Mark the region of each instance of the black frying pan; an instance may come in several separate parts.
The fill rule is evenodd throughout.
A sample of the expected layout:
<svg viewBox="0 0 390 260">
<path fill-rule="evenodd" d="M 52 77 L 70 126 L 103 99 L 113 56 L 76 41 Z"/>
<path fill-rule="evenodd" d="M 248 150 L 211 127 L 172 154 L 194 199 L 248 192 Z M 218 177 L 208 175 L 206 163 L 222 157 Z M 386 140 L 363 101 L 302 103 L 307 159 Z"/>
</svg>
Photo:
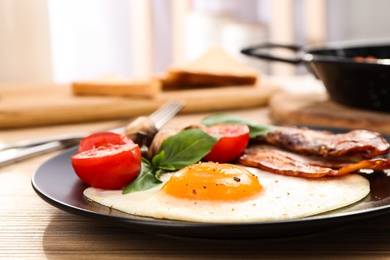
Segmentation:
<svg viewBox="0 0 390 260">
<path fill-rule="evenodd" d="M 292 64 L 304 64 L 309 70 L 312 73 L 323 82 L 332 100 L 341 104 L 358 108 L 380 111 L 385 112 L 390 112 L 390 41 L 387 43 L 358 43 L 330 44 L 319 46 L 304 46 L 266 43 L 260 44 L 246 48 L 241 51 L 244 54 L 255 57 L 272 61 L 286 62 Z M 279 48 L 291 50 L 297 54 L 293 57 L 283 57 L 270 54 L 266 51 L 274 48 Z"/>
</svg>

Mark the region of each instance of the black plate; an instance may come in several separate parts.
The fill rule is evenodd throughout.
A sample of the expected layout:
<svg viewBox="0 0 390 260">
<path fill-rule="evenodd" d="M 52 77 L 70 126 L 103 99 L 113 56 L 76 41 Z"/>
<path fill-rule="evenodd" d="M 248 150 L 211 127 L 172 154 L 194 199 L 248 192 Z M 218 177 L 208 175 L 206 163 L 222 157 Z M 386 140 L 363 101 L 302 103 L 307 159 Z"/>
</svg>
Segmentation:
<svg viewBox="0 0 390 260">
<path fill-rule="evenodd" d="M 79 215 L 146 232 L 161 234 L 192 237 L 233 239 L 244 238 L 266 238 L 290 236 L 317 232 L 339 227 L 357 221 L 390 213 L 390 177 L 382 172 L 365 175 L 370 182 L 371 192 L 365 199 L 348 207 L 308 218 L 284 221 L 245 223 L 231 223 L 227 224 L 201 223 L 156 219 L 144 217 L 138 217 L 105 207 L 89 201 L 83 195 L 83 190 L 88 187 L 77 178 L 70 163 L 70 156 L 76 153 L 77 147 L 74 147 L 48 160 L 39 167 L 32 177 L 32 185 L 35 191 L 43 200 L 60 209 Z M 344 132 L 348 129 L 326 129 L 336 132 Z M 385 136 L 386 140 L 390 140 L 390 136 Z"/>
</svg>

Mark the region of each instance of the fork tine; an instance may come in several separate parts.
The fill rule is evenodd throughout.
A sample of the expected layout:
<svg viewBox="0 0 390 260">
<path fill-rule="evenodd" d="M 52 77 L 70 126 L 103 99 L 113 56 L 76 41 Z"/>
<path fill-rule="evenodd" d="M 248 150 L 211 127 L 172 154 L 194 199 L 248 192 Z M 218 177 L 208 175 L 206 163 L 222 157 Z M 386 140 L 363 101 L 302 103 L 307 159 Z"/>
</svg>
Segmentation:
<svg viewBox="0 0 390 260">
<path fill-rule="evenodd" d="M 171 114 L 176 113 L 184 106 L 184 102 L 170 100 L 163 106 L 152 114 L 150 116 L 151 119 L 154 120 L 158 121 L 161 117 L 163 117 L 168 114 Z"/>
<path fill-rule="evenodd" d="M 154 123 L 157 129 L 161 128 L 164 125 L 174 116 L 179 112 L 184 105 L 184 102 L 180 101 L 169 100 L 163 107 L 162 107 L 154 113 L 149 117 Z"/>
<path fill-rule="evenodd" d="M 166 113 L 172 110 L 172 109 L 174 110 L 177 108 L 181 108 L 184 104 L 184 102 L 175 100 L 169 100 L 162 106 L 160 108 L 150 115 L 150 117 L 155 118 L 157 118 L 161 116 L 161 115 Z"/>
<path fill-rule="evenodd" d="M 161 107 L 150 115 L 148 118 L 154 122 L 156 128 L 159 129 L 164 125 L 171 119 L 183 108 L 185 104 L 183 101 L 174 100 L 170 100 Z"/>
<path fill-rule="evenodd" d="M 169 111 L 172 105 L 172 101 L 170 100 L 167 102 L 162 106 L 158 108 L 158 109 L 148 116 L 149 118 L 150 119 L 155 122 L 156 121 L 164 115 L 168 111 Z"/>
</svg>

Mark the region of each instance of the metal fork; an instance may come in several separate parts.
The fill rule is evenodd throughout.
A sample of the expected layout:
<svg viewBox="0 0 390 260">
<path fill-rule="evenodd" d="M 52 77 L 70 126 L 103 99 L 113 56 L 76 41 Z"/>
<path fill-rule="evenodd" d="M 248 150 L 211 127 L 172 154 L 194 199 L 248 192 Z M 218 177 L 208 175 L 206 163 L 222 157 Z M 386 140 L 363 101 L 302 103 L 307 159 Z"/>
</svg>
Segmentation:
<svg viewBox="0 0 390 260">
<path fill-rule="evenodd" d="M 185 103 L 182 101 L 172 100 L 170 100 L 167 102 L 161 107 L 150 115 L 148 116 L 150 120 L 155 124 L 156 129 L 159 129 L 167 123 L 184 107 Z"/>
<path fill-rule="evenodd" d="M 9 144 L 0 145 L 0 167 L 30 158 L 52 151 L 78 145 L 81 139 L 91 133 L 79 133 L 73 134 L 56 136 L 34 140 L 21 141 Z M 172 119 L 184 106 L 185 102 L 174 100 L 168 100 L 165 104 L 148 116 L 148 117 L 154 124 L 157 130 L 159 129 Z M 121 127 L 109 130 L 110 132 L 123 133 L 125 127 Z"/>
</svg>

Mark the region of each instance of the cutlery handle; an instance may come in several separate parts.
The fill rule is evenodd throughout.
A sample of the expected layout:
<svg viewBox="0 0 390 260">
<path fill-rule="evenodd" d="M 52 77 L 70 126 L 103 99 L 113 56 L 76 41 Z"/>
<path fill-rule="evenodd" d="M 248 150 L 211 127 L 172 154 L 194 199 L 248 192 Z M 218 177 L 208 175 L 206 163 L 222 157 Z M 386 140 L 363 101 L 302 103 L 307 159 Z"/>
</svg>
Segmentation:
<svg viewBox="0 0 390 260">
<path fill-rule="evenodd" d="M 69 143 L 65 143 L 60 141 L 55 141 L 51 142 L 45 143 L 38 145 L 20 149 L 12 149 L 0 152 L 0 167 L 4 166 L 20 161 L 36 156 L 43 154 L 63 148 L 69 147 Z"/>
<path fill-rule="evenodd" d="M 84 137 L 89 134 L 85 133 L 78 133 L 76 134 L 63 135 L 57 136 L 53 136 L 39 139 L 31 140 L 23 140 L 12 143 L 4 144 L 0 144 L 0 151 L 11 149 L 19 149 L 24 148 L 22 149 L 29 148 L 35 146 L 41 145 L 46 143 L 58 141 L 61 142 L 68 142 L 72 144 L 78 142 Z"/>
</svg>

